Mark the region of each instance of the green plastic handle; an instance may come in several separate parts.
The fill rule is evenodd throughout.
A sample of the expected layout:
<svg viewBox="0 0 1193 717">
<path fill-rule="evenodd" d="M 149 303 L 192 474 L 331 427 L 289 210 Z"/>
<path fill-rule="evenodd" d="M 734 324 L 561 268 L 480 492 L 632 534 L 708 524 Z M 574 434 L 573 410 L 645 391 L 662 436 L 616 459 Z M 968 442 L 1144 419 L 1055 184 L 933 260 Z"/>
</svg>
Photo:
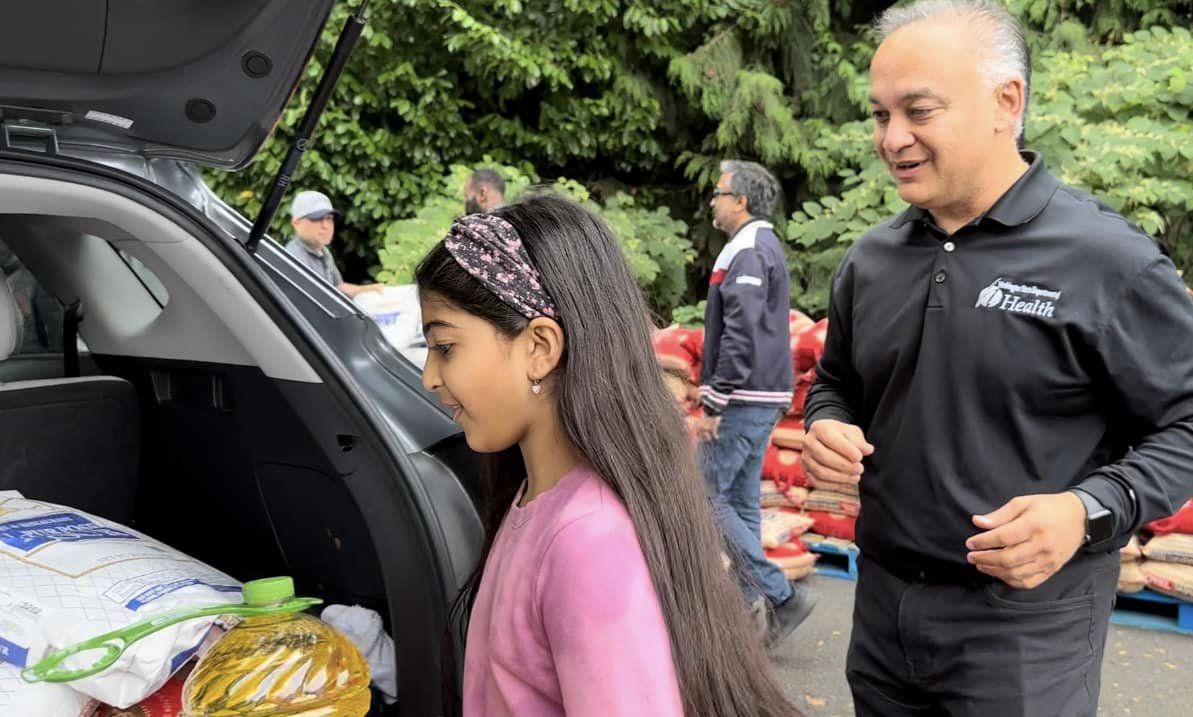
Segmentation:
<svg viewBox="0 0 1193 717">
<path fill-rule="evenodd" d="M 253 606 L 242 604 L 223 605 L 198 608 L 187 608 L 164 613 L 117 630 L 94 637 L 69 647 L 51 652 L 37 663 L 21 672 L 22 679 L 30 683 L 44 682 L 57 683 L 69 682 L 92 676 L 110 667 L 134 643 L 169 626 L 192 619 L 224 615 L 251 617 L 300 612 L 323 602 L 316 598 L 295 598 L 278 604 L 266 606 Z M 105 652 L 103 656 L 87 669 L 67 670 L 61 666 L 68 658 L 79 653 L 101 649 Z"/>
</svg>

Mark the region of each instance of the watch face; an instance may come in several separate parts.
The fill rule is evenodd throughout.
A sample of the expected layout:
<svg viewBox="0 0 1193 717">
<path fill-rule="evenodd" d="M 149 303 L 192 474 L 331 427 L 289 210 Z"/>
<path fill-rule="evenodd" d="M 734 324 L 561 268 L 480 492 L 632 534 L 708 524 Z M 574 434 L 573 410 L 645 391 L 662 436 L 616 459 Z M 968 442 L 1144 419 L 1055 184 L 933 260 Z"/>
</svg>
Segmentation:
<svg viewBox="0 0 1193 717">
<path fill-rule="evenodd" d="M 1094 545 L 1108 540 L 1113 537 L 1114 522 L 1112 514 L 1107 510 L 1102 510 L 1087 519 L 1087 533 L 1089 537 L 1089 544 Z"/>
</svg>

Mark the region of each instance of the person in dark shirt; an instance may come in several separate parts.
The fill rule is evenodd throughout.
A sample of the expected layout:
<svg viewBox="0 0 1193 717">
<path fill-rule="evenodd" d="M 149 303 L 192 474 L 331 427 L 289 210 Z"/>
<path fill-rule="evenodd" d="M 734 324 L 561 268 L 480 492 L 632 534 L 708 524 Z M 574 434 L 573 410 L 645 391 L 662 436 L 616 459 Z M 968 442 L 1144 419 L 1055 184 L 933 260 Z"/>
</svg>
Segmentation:
<svg viewBox="0 0 1193 717">
<path fill-rule="evenodd" d="M 878 24 L 883 39 L 869 67 L 875 147 L 909 208 L 856 241 L 833 277 L 826 347 L 807 401 L 804 466 L 812 478 L 858 482 L 862 505 L 856 531 L 861 557 L 847 672 L 858 715 L 1095 715 L 1102 659 L 1119 567 L 1117 551 L 1143 523 L 1173 513 L 1193 491 L 1193 309 L 1174 267 L 1152 240 L 1102 202 L 1053 178 L 1038 154 L 1018 149 L 1029 95 L 1030 67 L 1022 30 L 996 2 L 922 2 L 888 10 Z"/>
<path fill-rule="evenodd" d="M 815 595 L 798 583 L 789 583 L 779 568 L 765 557 L 761 543 L 760 478 L 765 451 L 776 423 L 790 407 L 793 399 L 793 369 L 790 357 L 790 283 L 783 247 L 767 219 L 773 213 L 780 187 L 769 171 L 755 162 L 726 161 L 710 201 L 714 226 L 730 238 L 715 260 L 706 305 L 700 396 L 704 415 L 695 421 L 695 431 L 700 441 L 698 455 L 713 509 L 728 544 L 746 599 L 760 615 L 767 615 L 767 644 L 774 647 L 793 632 L 815 607 Z"/>
</svg>

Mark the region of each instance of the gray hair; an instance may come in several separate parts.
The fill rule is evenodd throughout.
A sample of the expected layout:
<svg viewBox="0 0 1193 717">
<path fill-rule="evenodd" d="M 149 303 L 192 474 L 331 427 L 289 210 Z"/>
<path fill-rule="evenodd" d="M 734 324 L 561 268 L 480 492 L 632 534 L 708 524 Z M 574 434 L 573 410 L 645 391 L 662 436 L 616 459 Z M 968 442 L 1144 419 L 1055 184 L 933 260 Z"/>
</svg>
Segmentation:
<svg viewBox="0 0 1193 717">
<path fill-rule="evenodd" d="M 1021 140 L 1030 92 L 1031 69 L 1028 49 L 1021 25 L 1001 4 L 988 0 L 920 0 L 910 5 L 889 8 L 877 19 L 876 28 L 884 40 L 897 30 L 915 22 L 952 16 L 971 22 L 985 30 L 986 57 L 979 71 L 990 90 L 1012 79 L 1021 79 L 1024 84 L 1024 106 L 1015 126 L 1015 138 Z"/>
<path fill-rule="evenodd" d="M 768 218 L 773 215 L 779 198 L 779 183 L 765 167 L 755 162 L 732 160 L 725 160 L 720 165 L 720 171 L 731 175 L 729 179 L 729 190 L 735 194 L 747 198 L 747 209 L 751 216 L 758 218 Z"/>
</svg>

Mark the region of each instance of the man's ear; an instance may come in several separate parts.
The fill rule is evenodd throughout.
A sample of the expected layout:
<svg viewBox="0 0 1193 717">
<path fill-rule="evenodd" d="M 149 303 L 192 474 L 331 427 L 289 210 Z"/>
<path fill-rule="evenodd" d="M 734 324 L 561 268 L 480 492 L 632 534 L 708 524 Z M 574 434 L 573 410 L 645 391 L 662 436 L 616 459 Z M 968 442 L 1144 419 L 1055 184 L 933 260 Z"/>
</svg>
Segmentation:
<svg viewBox="0 0 1193 717">
<path fill-rule="evenodd" d="M 543 380 L 557 368 L 562 359 L 565 347 L 565 340 L 562 328 L 554 319 L 539 317 L 532 320 L 524 331 L 524 335 L 527 339 L 529 380 Z"/>
<path fill-rule="evenodd" d="M 734 196 L 735 204 L 736 208 L 742 213 L 749 214 L 748 200 L 746 196 Z"/>
<path fill-rule="evenodd" d="M 1009 133 L 1013 133 L 1018 120 L 1025 112 L 1026 98 L 1025 86 L 1022 79 L 1015 78 L 1003 83 L 995 90 L 995 101 L 998 109 L 999 121 L 999 129 Z"/>
</svg>

